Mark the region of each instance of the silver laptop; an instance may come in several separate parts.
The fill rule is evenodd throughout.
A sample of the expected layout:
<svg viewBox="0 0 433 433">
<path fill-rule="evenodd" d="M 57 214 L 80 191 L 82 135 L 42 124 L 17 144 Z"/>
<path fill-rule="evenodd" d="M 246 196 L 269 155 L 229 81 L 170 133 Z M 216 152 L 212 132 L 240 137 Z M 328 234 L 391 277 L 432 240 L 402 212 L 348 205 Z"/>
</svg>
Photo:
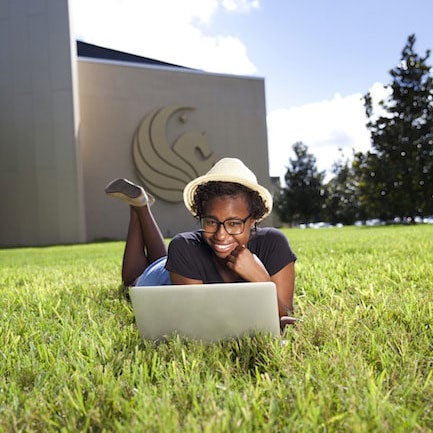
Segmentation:
<svg viewBox="0 0 433 433">
<path fill-rule="evenodd" d="M 227 283 L 188 285 L 150 286 L 136 286 L 130 288 L 130 296 L 140 337 L 144 339 L 160 340 L 175 334 L 192 339 L 207 342 L 212 342 L 259 333 L 268 333 L 276 336 L 280 336 L 280 331 L 276 287 L 273 282 L 265 282 L 255 283 L 247 282 L 245 283 Z"/>
</svg>

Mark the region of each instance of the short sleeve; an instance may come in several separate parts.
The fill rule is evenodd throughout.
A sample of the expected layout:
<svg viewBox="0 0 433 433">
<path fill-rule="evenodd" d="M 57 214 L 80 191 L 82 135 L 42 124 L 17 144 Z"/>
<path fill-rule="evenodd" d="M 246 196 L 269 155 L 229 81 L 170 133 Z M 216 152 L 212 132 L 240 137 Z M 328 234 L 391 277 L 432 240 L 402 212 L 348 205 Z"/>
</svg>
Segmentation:
<svg viewBox="0 0 433 433">
<path fill-rule="evenodd" d="M 280 231 L 274 228 L 259 228 L 254 236 L 253 235 L 248 244 L 249 249 L 260 259 L 271 276 L 280 271 L 284 266 L 297 260 L 297 256 L 293 251 L 286 236 Z"/>
<path fill-rule="evenodd" d="M 171 272 L 174 272 L 185 277 L 211 283 L 212 282 L 219 282 L 221 278 L 213 265 L 211 248 L 204 243 L 200 232 L 187 232 L 176 235 L 169 244 L 168 251 L 168 257 L 166 265 L 166 269 Z"/>
<path fill-rule="evenodd" d="M 166 269 L 172 272 L 175 272 L 186 277 L 194 279 L 200 279 L 198 275 L 193 270 L 197 268 L 191 262 L 193 258 L 190 249 L 189 244 L 184 236 L 180 235 L 176 235 L 172 240 L 169 245 L 168 250 L 168 257 L 166 265 Z"/>
</svg>

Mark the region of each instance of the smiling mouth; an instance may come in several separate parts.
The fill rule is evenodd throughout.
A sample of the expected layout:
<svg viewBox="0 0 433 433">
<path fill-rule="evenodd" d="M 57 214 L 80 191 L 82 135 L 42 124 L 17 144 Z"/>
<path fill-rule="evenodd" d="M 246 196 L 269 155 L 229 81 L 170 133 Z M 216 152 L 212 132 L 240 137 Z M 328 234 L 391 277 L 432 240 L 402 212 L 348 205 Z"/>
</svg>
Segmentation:
<svg viewBox="0 0 433 433">
<path fill-rule="evenodd" d="M 229 253 L 233 248 L 233 243 L 227 244 L 219 244 L 213 243 L 212 246 L 215 252 L 225 254 L 225 253 Z"/>
</svg>

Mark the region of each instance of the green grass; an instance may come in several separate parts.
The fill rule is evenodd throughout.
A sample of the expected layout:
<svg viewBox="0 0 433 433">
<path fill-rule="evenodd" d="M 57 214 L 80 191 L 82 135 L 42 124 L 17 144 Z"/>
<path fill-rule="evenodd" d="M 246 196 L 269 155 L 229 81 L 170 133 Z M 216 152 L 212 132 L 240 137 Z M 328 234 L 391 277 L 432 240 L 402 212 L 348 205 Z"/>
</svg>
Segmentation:
<svg viewBox="0 0 433 433">
<path fill-rule="evenodd" d="M 175 337 L 159 345 L 139 340 L 130 303 L 120 295 L 120 268 L 123 246 L 121 242 L 39 248 L 0 249 L 0 432 L 102 432 L 330 432 L 429 432 L 433 430 L 433 226 L 394 226 L 388 227 L 305 230 L 290 229 L 286 232 L 298 256 L 296 300 L 297 314 L 304 321 L 287 330 L 284 343 L 265 335 L 207 346 Z"/>
</svg>

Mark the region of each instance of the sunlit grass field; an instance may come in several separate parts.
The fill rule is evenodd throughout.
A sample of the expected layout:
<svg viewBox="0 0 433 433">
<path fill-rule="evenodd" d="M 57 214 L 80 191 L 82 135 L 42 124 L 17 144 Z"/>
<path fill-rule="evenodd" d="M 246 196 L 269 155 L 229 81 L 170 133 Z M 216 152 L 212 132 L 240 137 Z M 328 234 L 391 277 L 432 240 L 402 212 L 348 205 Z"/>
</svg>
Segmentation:
<svg viewBox="0 0 433 433">
<path fill-rule="evenodd" d="M 433 230 L 431 226 L 350 227 L 337 229 L 284 230 L 297 254 L 296 315 L 303 320 L 288 329 L 281 340 L 264 335 L 210 345 L 173 338 L 159 345 L 139 340 L 130 303 L 120 293 L 120 269 L 123 242 L 37 248 L 0 249 L 0 432 L 307 432 L 431 432 L 433 427 Z"/>
</svg>

